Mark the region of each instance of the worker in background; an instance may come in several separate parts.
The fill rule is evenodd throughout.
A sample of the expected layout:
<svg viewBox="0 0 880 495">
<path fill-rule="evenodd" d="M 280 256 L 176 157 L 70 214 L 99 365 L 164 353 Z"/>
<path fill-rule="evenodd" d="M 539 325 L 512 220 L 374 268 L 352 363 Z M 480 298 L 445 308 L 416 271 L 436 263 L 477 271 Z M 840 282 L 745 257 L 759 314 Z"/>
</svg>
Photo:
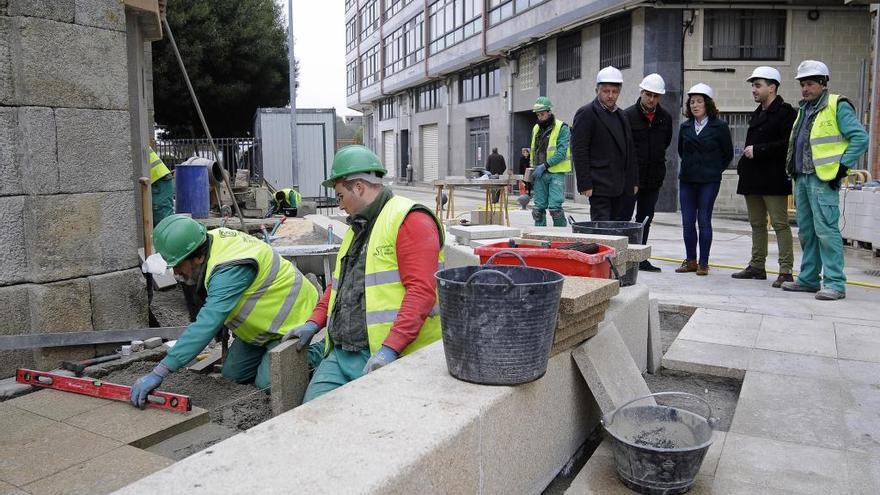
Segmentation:
<svg viewBox="0 0 880 495">
<path fill-rule="evenodd" d="M 151 144 L 148 148 L 148 157 L 150 168 L 151 195 L 152 205 L 153 226 L 154 228 L 167 216 L 174 214 L 174 186 L 172 173 L 154 150 L 155 142 L 151 140 Z"/>
<path fill-rule="evenodd" d="M 320 328 L 327 327 L 324 358 L 316 369 L 305 394 L 304 401 L 309 401 L 438 340 L 441 334 L 434 274 L 443 262 L 444 231 L 440 222 L 429 209 L 406 198 L 395 195 L 381 183 L 386 170 L 375 153 L 361 145 L 350 145 L 339 150 L 334 159 L 330 176 L 322 185 L 334 189 L 341 209 L 348 214 L 349 229 L 344 235 L 336 260 L 332 281 L 308 321 L 291 332 L 288 338 L 299 337 L 298 349 L 305 347 Z"/>
<path fill-rule="evenodd" d="M 487 156 L 486 163 L 486 167 L 491 175 L 497 176 L 501 177 L 507 169 L 505 159 L 498 151 L 497 147 L 493 147 L 491 153 Z M 501 188 L 496 188 L 492 190 L 492 203 L 499 203 Z"/>
<path fill-rule="evenodd" d="M 747 80 L 750 84 L 754 101 L 759 104 L 751 116 L 742 154 L 737 167 L 738 180 L 737 193 L 744 196 L 751 228 L 752 238 L 751 258 L 745 269 L 732 274 L 732 278 L 765 280 L 767 276 L 765 266 L 768 250 L 768 238 L 767 219 L 769 214 L 770 224 L 775 232 L 779 255 L 779 275 L 771 285 L 777 289 L 785 282 L 793 281 L 792 271 L 794 258 L 792 233 L 788 221 L 788 196 L 792 193 L 791 182 L 785 171 L 785 157 L 792 126 L 798 112 L 777 93 L 781 78 L 779 71 L 773 67 L 761 66 L 756 68 Z"/>
<path fill-rule="evenodd" d="M 630 220 L 635 209 L 635 222 L 644 223 L 641 244 L 648 244 L 648 237 L 651 223 L 655 213 L 655 208 L 666 173 L 666 151 L 672 141 L 672 117 L 659 103 L 665 92 L 665 82 L 659 74 L 653 73 L 644 77 L 639 86 L 640 95 L 636 103 L 623 112 L 630 125 L 635 148 L 638 167 L 638 191 L 627 199 L 622 215 L 623 220 Z M 661 269 L 651 264 L 648 259 L 639 263 L 639 270 L 659 273 Z"/>
<path fill-rule="evenodd" d="M 532 211 L 535 226 L 546 226 L 546 213 L 548 209 L 554 226 L 567 226 L 562 205 L 564 201 L 565 175 L 571 171 L 571 154 L 569 145 L 571 132 L 568 125 L 555 117 L 552 111 L 552 103 L 549 98 L 542 96 L 538 97 L 532 109 L 538 119 L 532 130 L 531 145 L 531 166 L 534 167 L 532 174 L 534 205 Z"/>
<path fill-rule="evenodd" d="M 576 170 L 577 188 L 580 194 L 590 199 L 590 221 L 626 221 L 624 207 L 629 196 L 637 193 L 638 181 L 638 168 L 632 133 L 629 123 L 616 103 L 623 83 L 622 73 L 616 67 L 608 66 L 598 71 L 596 81 L 596 99 L 577 110 L 573 121 L 572 152 Z"/>
<path fill-rule="evenodd" d="M 273 210 L 275 214 L 284 214 L 288 216 L 296 216 L 298 207 L 302 199 L 301 194 L 296 189 L 288 188 L 277 190 L 273 198 Z M 292 209 L 292 215 L 289 215 L 284 211 Z"/>
<path fill-rule="evenodd" d="M 162 361 L 148 374 L 138 380 L 131 389 L 130 399 L 133 405 L 143 408 L 148 393 L 160 386 L 163 379 L 195 358 L 224 326 L 235 335 L 222 369 L 222 376 L 240 383 L 254 382 L 258 389 L 268 389 L 268 350 L 278 344 L 287 332 L 305 322 L 318 299 L 317 289 L 288 261 L 280 257 L 268 244 L 244 233 L 224 228 L 207 231 L 203 225 L 184 215 L 173 215 L 163 220 L 155 229 L 153 239 L 156 250 L 173 270 L 180 283 L 197 287 L 205 301 L 195 321 L 187 327 Z"/>
<path fill-rule="evenodd" d="M 783 283 L 782 289 L 787 291 L 816 293 L 815 298 L 819 300 L 836 300 L 845 298 L 845 284 L 843 244 L 839 228 L 839 180 L 846 176 L 849 168 L 853 168 L 868 146 L 869 138 L 858 119 L 853 106 L 846 97 L 828 92 L 830 73 L 825 63 L 813 60 L 804 60 L 798 67 L 796 77 L 800 83 L 803 98 L 791 133 L 786 160 L 787 173 L 793 178 L 799 239 L 803 252 L 800 270 L 796 281 Z"/>
</svg>

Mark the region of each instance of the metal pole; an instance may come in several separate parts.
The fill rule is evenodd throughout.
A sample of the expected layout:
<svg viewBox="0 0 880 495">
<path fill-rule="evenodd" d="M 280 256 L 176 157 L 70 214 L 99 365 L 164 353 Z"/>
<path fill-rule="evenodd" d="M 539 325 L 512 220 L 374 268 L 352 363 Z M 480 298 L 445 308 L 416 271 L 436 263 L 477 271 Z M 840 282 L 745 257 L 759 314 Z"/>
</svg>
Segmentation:
<svg viewBox="0 0 880 495">
<path fill-rule="evenodd" d="M 294 46 L 293 21 L 293 0 L 288 0 L 288 20 L 289 24 L 288 29 L 289 33 L 289 85 L 290 101 L 291 161 L 293 186 L 299 186 L 298 180 L 297 155 L 297 141 L 296 132 L 297 128 L 296 105 L 296 88 Z"/>
<path fill-rule="evenodd" d="M 211 135 L 201 109 L 196 95 L 192 86 L 169 24 L 166 17 L 162 15 L 162 22 L 169 39 L 173 51 L 182 73 L 185 82 L 193 102 L 202 126 L 214 154 L 216 161 L 220 162 L 220 155 Z M 246 231 L 244 218 L 235 200 L 235 196 L 230 185 L 225 173 L 224 175 L 224 182 L 231 197 L 234 210 L 239 218 L 242 231 Z M 222 207 L 218 191 L 218 205 Z"/>
</svg>

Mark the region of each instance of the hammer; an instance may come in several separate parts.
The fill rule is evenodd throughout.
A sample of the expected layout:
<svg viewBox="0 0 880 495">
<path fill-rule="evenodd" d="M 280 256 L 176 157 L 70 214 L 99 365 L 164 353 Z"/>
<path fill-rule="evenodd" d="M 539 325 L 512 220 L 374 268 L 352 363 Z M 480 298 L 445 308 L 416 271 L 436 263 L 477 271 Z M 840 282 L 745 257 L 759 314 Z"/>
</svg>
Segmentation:
<svg viewBox="0 0 880 495">
<path fill-rule="evenodd" d="M 74 372 L 77 377 L 82 376 L 85 368 L 89 366 L 114 360 L 120 358 L 121 354 L 117 353 L 84 360 L 79 362 L 63 361 L 61 365 L 62 369 L 68 370 Z"/>
</svg>

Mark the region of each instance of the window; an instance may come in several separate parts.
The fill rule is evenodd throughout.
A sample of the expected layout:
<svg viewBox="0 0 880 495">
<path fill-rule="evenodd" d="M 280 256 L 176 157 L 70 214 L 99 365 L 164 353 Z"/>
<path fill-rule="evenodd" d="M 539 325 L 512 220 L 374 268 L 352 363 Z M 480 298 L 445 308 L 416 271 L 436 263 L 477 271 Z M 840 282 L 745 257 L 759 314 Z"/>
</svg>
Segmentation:
<svg viewBox="0 0 880 495">
<path fill-rule="evenodd" d="M 493 26 L 536 5 L 543 3 L 548 0 L 489 0 L 489 25 Z"/>
<path fill-rule="evenodd" d="M 556 41 L 556 78 L 558 82 L 570 81 L 580 79 L 581 75 L 581 32 L 577 31 L 568 35 L 558 37 Z"/>
<path fill-rule="evenodd" d="M 727 122 L 730 130 L 732 141 L 734 144 L 734 156 L 727 168 L 735 168 L 742 154 L 743 148 L 741 143 L 745 142 L 750 120 L 752 115 L 751 112 L 721 112 L 719 118 Z"/>
<path fill-rule="evenodd" d="M 386 0 L 385 5 L 384 19 L 388 19 L 392 17 L 399 12 L 406 6 L 412 2 L 412 0 Z"/>
<path fill-rule="evenodd" d="M 481 25 L 479 21 L 481 16 L 481 6 L 479 0 L 438 0 L 428 7 L 431 38 L 429 47 L 430 53 L 436 53 L 465 39 L 481 31 Z"/>
<path fill-rule="evenodd" d="M 785 59 L 786 18 L 787 12 L 783 10 L 705 10 L 703 60 L 757 60 L 779 61 Z"/>
<path fill-rule="evenodd" d="M 358 34 L 357 27 L 357 16 L 355 16 L 346 23 L 346 52 L 350 52 L 355 46 L 357 39 Z"/>
<path fill-rule="evenodd" d="M 377 82 L 378 82 L 379 64 L 379 45 L 378 43 L 362 54 L 360 58 L 362 81 L 361 87 L 365 88 Z"/>
<path fill-rule="evenodd" d="M 445 86 L 439 82 L 435 81 L 416 88 L 416 112 L 421 112 L 433 109 L 440 108 L 443 95 L 446 93 L 442 91 Z"/>
<path fill-rule="evenodd" d="M 424 59 L 423 21 L 424 15 L 420 13 L 384 39 L 385 49 L 385 63 L 384 72 L 385 76 L 391 75 L 417 63 Z"/>
<path fill-rule="evenodd" d="M 519 55 L 518 70 L 518 78 L 521 91 L 536 88 L 537 49 L 533 47 L 525 48 Z"/>
<path fill-rule="evenodd" d="M 497 62 L 492 62 L 473 69 L 462 72 L 459 77 L 459 102 L 464 102 L 471 101 L 499 94 L 499 86 L 500 70 Z"/>
<path fill-rule="evenodd" d="M 346 68 L 347 91 L 347 95 L 353 95 L 357 90 L 358 85 L 357 66 L 357 61 L 355 60 L 348 64 Z"/>
<path fill-rule="evenodd" d="M 395 117 L 394 97 L 392 97 L 380 101 L 379 108 L 379 120 L 385 120 L 390 119 Z"/>
<path fill-rule="evenodd" d="M 361 29 L 360 38 L 362 41 L 374 32 L 378 28 L 379 20 L 379 7 L 378 0 L 371 0 L 362 7 L 359 14 L 360 16 L 360 25 Z"/>
<path fill-rule="evenodd" d="M 600 67 L 614 66 L 619 69 L 629 68 L 631 65 L 631 13 L 627 13 L 620 16 L 616 17 L 604 22 L 600 26 Z"/>
<path fill-rule="evenodd" d="M 352 6 L 356 4 L 356 0 L 345 0 L 345 5 L 344 9 L 346 13 Z"/>
</svg>

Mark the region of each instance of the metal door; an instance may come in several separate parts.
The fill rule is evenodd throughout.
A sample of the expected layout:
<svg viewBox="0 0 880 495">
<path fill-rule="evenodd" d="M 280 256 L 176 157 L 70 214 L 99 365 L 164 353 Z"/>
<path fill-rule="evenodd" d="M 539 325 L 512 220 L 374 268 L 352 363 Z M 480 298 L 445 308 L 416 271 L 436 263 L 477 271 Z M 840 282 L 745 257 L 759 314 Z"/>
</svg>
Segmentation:
<svg viewBox="0 0 880 495">
<path fill-rule="evenodd" d="M 465 169 L 474 168 L 484 168 L 486 157 L 489 151 L 489 116 L 468 119 L 468 138 L 467 161 Z"/>
<path fill-rule="evenodd" d="M 422 181 L 429 182 L 438 179 L 439 159 L 438 126 L 435 124 L 420 126 L 421 161 L 422 167 Z"/>
<path fill-rule="evenodd" d="M 395 135 L 393 130 L 392 130 L 382 132 L 383 152 L 383 163 L 387 171 L 387 177 L 395 177 L 395 169 L 396 145 Z"/>
</svg>

